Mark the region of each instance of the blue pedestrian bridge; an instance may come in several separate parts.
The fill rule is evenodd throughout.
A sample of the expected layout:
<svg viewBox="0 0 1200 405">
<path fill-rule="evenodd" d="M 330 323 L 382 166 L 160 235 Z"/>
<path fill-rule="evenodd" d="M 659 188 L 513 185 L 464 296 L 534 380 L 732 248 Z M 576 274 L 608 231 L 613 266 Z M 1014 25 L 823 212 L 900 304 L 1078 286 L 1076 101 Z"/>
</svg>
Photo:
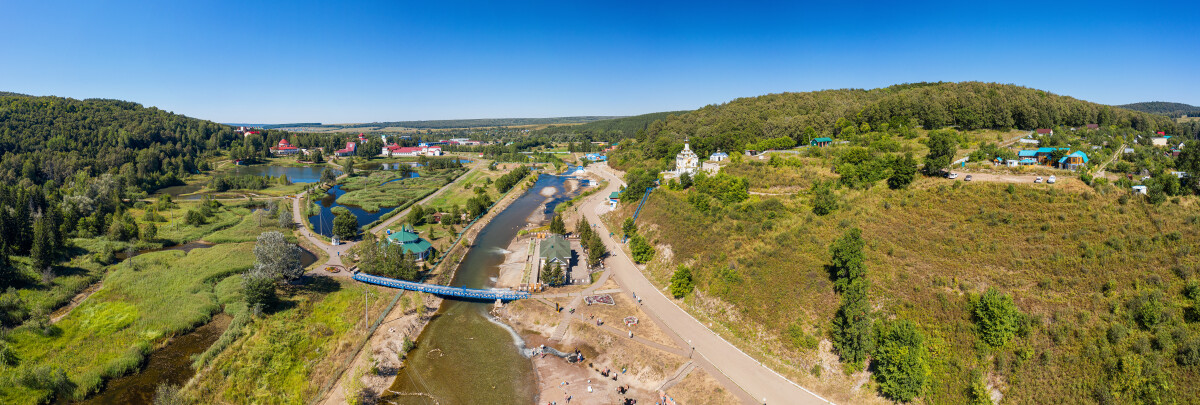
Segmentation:
<svg viewBox="0 0 1200 405">
<path fill-rule="evenodd" d="M 454 287 L 432 284 L 419 283 L 371 275 L 359 272 L 353 275 L 354 279 L 361 282 L 399 289 L 429 293 L 437 295 L 482 300 L 495 300 L 510 301 L 529 298 L 531 294 L 527 292 L 501 289 L 475 289 L 459 287 Z"/>
</svg>

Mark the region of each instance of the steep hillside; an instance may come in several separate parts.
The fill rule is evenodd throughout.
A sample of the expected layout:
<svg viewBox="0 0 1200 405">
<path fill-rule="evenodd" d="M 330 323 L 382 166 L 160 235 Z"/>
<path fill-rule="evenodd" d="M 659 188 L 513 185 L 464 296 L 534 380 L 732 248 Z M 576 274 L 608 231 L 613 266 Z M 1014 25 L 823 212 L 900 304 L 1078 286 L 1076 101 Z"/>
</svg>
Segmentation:
<svg viewBox="0 0 1200 405">
<path fill-rule="evenodd" d="M 1194 116 L 1200 115 L 1200 107 L 1182 103 L 1156 101 L 1152 102 L 1144 102 L 1127 104 L 1118 106 L 1119 107 L 1142 112 L 1165 115 L 1172 117 L 1179 117 L 1183 115 Z"/>
<path fill-rule="evenodd" d="M 954 127 L 961 130 L 1013 128 L 1027 130 L 1038 128 L 1079 127 L 1093 122 L 1102 126 L 1128 127 L 1138 131 L 1162 130 L 1170 134 L 1179 134 L 1179 127 L 1166 117 L 1092 103 L 1021 86 L 974 82 L 906 84 L 871 90 L 848 89 L 798 93 L 784 93 L 737 99 L 724 104 L 707 106 L 693 112 L 681 114 L 651 123 L 643 136 L 638 137 L 640 154 L 629 158 L 633 161 L 644 161 L 674 156 L 670 146 L 690 138 L 694 150 L 703 155 L 717 150 L 742 151 L 749 144 L 767 139 L 788 137 L 798 144 L 805 144 L 814 137 L 840 138 L 849 127 L 856 134 L 864 129 L 889 130 Z"/>
<path fill-rule="evenodd" d="M 833 341 L 839 301 L 830 272 L 830 245 L 850 227 L 863 229 L 867 294 L 876 328 L 896 320 L 912 321 L 925 336 L 930 377 L 920 395 L 925 403 L 968 403 L 970 388 L 980 380 L 1004 395 L 1005 403 L 1042 403 L 1051 400 L 1141 402 L 1153 398 L 1196 399 L 1200 344 L 1195 295 L 1200 238 L 1195 198 L 1154 206 L 1112 187 L 1092 190 L 1075 181 L 1060 180 L 1056 186 L 956 182 L 927 178 L 900 192 L 877 186 L 868 190 L 841 189 L 833 193 L 838 208 L 827 216 L 814 215 L 814 194 L 753 196 L 742 203 L 724 204 L 698 190 L 655 190 L 643 209 L 637 225 L 658 250 L 646 273 L 665 288 L 678 266 L 689 266 L 697 290 L 682 301 L 691 311 L 741 347 L 797 381 L 840 403 L 875 402 L 880 383 L 861 374 L 843 375 L 856 366 L 840 362 L 824 341 Z M 1021 314 L 1015 337 L 995 348 L 981 341 L 973 304 L 990 288 L 1011 296 Z M 828 164 L 812 163 L 799 170 L 774 168 L 761 162 L 740 162 L 727 170 L 777 177 L 829 178 Z M 637 204 L 628 204 L 614 214 L 613 224 L 631 215 Z M 861 391 L 855 385 L 871 380 Z"/>
<path fill-rule="evenodd" d="M 93 178 L 107 172 L 122 177 L 126 185 L 135 189 L 152 190 L 158 187 L 177 183 L 178 179 L 199 169 L 202 156 L 230 145 L 239 138 L 228 126 L 171 113 L 131 102 L 102 99 L 79 100 L 59 97 L 37 97 L 8 94 L 0 97 L 0 151 L 4 152 L 0 162 L 0 181 L 6 184 L 41 184 L 51 180 L 61 185 L 81 175 Z"/>
<path fill-rule="evenodd" d="M 753 158 L 734 152 L 717 175 L 662 182 L 643 206 L 630 247 L 635 257 L 649 258 L 644 272 L 665 290 L 681 297 L 681 305 L 742 349 L 796 381 L 838 403 L 881 403 L 892 400 L 926 403 L 987 403 L 989 396 L 1007 403 L 1174 403 L 1200 398 L 1195 382 L 1200 376 L 1200 228 L 1196 183 L 1168 174 L 1174 170 L 1196 172 L 1200 154 L 1184 151 L 1178 158 L 1146 143 L 1151 130 L 1179 133 L 1181 127 L 1166 117 L 1095 104 L 1015 86 L 974 83 L 901 85 L 878 90 L 840 90 L 746 98 L 657 121 L 641 136 L 610 155 L 610 164 L 627 172 L 626 180 L 634 190 L 648 186 L 688 138 L 701 157 L 718 148 L 727 150 L 780 148 L 821 135 L 835 138 L 835 144 Z M 995 156 L 1009 155 L 1031 128 L 1054 128 L 1055 134 L 1035 137 L 1042 145 L 1086 152 L 1094 159 L 1073 171 L 1040 166 L 1008 168 L 990 163 Z M 944 152 L 943 169 L 953 159 L 972 155 L 970 163 L 955 168 L 976 177 L 970 182 L 914 175 L 922 157 L 935 155 Z M 605 220 L 615 233 L 638 206 L 636 192 Z M 1131 193 L 1133 167 L 1150 172 L 1149 196 Z M 1033 183 L 1034 174 L 1059 178 L 1055 184 Z M 1110 159 L 1108 178 L 1091 178 Z M 1134 146 L 1135 154 L 1122 154 L 1121 145 Z M 1101 124 L 1097 130 L 1080 129 L 1088 122 Z"/>
</svg>

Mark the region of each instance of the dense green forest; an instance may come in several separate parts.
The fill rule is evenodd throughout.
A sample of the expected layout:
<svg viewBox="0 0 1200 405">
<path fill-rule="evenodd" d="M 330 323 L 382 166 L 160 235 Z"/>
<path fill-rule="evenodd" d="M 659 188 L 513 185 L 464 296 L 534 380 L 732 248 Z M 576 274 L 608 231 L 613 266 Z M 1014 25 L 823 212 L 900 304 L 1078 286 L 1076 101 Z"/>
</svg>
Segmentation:
<svg viewBox="0 0 1200 405">
<path fill-rule="evenodd" d="M 395 127 L 422 129 L 478 128 L 533 125 L 562 124 L 572 124 L 585 123 L 616 118 L 611 116 L 577 116 L 575 117 L 526 118 L 500 118 L 478 119 L 398 121 L 346 124 L 309 125 L 305 124 L 299 124 L 295 126 L 315 127 L 338 130 L 339 129 L 353 130 Z M 281 128 L 285 126 L 274 126 Z"/>
<path fill-rule="evenodd" d="M 312 123 L 295 123 L 273 124 L 258 124 L 236 123 L 225 123 L 225 125 L 240 127 L 242 126 L 255 128 L 270 129 L 288 128 L 297 127 L 314 127 L 321 126 L 324 124 L 317 122 Z"/>
<path fill-rule="evenodd" d="M 1196 116 L 1200 116 L 1200 107 L 1182 103 L 1156 101 L 1152 102 L 1143 102 L 1127 104 L 1118 106 L 1119 107 L 1131 110 L 1164 115 L 1175 118 L 1185 115 L 1191 117 Z"/>
<path fill-rule="evenodd" d="M 751 144 L 770 139 L 789 137 L 802 146 L 815 137 L 841 138 L 845 135 L 871 131 L 900 132 L 917 128 L 933 129 L 952 127 L 962 130 L 1011 128 L 1030 130 L 1037 128 L 1074 127 L 1094 123 L 1104 126 L 1128 127 L 1138 131 L 1164 131 L 1168 134 L 1181 135 L 1182 128 L 1166 117 L 1083 101 L 1021 86 L 979 82 L 939 83 L 906 84 L 870 90 L 847 89 L 797 93 L 783 93 L 737 99 L 723 104 L 706 106 L 693 112 L 673 116 L 654 122 L 637 138 L 642 156 L 630 156 L 631 159 L 660 159 L 673 154 L 684 139 L 690 139 L 693 149 L 702 155 L 718 150 L 741 151 Z"/>
<path fill-rule="evenodd" d="M 633 137 L 640 131 L 647 129 L 650 124 L 656 121 L 667 119 L 671 116 L 689 112 L 687 111 L 671 111 L 645 114 L 636 116 L 602 120 L 579 125 L 561 126 L 552 126 L 536 132 L 541 135 L 553 135 L 566 134 L 581 135 L 588 140 L 595 141 L 610 141 L 617 139 Z"/>
</svg>

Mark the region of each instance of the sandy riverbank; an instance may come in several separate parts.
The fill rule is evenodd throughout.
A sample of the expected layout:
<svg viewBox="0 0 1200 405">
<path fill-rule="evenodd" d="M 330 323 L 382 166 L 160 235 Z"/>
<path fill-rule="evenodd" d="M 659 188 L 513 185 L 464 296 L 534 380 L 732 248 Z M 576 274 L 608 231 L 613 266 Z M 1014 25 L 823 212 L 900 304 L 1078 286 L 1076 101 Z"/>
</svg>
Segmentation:
<svg viewBox="0 0 1200 405">
<path fill-rule="evenodd" d="M 503 263 L 499 265 L 499 276 L 495 283 L 496 288 L 501 288 L 514 289 L 524 282 L 524 277 L 527 264 L 530 257 L 530 245 L 535 240 L 527 235 L 516 237 L 505 250 L 505 259 Z"/>
<path fill-rule="evenodd" d="M 556 312 L 555 305 L 569 308 L 578 296 L 516 301 L 494 312 L 502 319 L 521 332 L 531 349 L 544 344 L 563 352 L 581 351 L 585 358 L 582 362 L 572 363 L 553 355 L 536 355 L 532 360 L 538 376 L 539 403 L 557 402 L 562 405 L 568 395 L 572 397 L 571 404 L 613 404 L 630 397 L 643 404 L 658 402 L 660 390 L 684 403 L 737 404 L 737 399 L 725 392 L 718 382 L 690 362 L 687 351 L 674 345 L 663 331 L 642 313 L 633 299 L 619 292 L 602 293 L 613 298 L 614 305 L 578 303 L 574 315 L 567 310 Z M 555 289 L 549 293 L 580 293 L 586 287 L 575 286 Z M 559 341 L 551 339 L 562 322 L 571 322 Z M 610 291 L 620 288 L 611 280 L 595 290 Z M 627 326 L 621 320 L 626 316 L 638 316 L 639 324 Z M 617 391 L 618 387 L 625 387 L 629 390 L 623 394 Z M 595 319 L 603 319 L 604 325 L 596 325 Z M 628 331 L 633 331 L 635 338 L 629 338 Z"/>
<path fill-rule="evenodd" d="M 401 358 L 405 339 L 415 341 L 443 301 L 435 295 L 405 292 L 397 306 L 389 313 L 364 348 L 355 359 L 342 378 L 330 391 L 321 404 L 338 405 L 347 403 L 347 398 L 355 394 L 364 399 L 375 399 L 389 388 L 402 364 Z M 356 384 L 352 382 L 354 377 L 358 377 L 360 383 Z"/>
</svg>

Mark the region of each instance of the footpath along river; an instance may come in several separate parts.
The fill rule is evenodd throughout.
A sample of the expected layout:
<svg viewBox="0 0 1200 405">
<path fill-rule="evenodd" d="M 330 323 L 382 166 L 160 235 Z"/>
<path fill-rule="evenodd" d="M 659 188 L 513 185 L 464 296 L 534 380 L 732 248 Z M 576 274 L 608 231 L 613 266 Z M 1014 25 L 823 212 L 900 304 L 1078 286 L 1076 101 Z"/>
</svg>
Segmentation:
<svg viewBox="0 0 1200 405">
<path fill-rule="evenodd" d="M 514 331 L 487 313 L 494 303 L 446 300 L 416 341 L 417 345 L 410 353 L 405 366 L 398 374 L 390 389 L 397 394 L 385 395 L 386 402 L 402 404 L 531 404 L 537 396 L 534 371 L 523 342 Z M 531 220 L 541 223 L 550 218 L 556 205 L 576 195 L 580 190 L 564 191 L 564 184 L 569 178 L 564 176 L 540 175 L 535 184 L 483 228 L 460 264 L 451 285 L 475 288 L 488 288 L 493 286 L 504 258 L 504 249 Z M 549 187 L 554 192 L 548 196 L 540 194 Z"/>
</svg>

